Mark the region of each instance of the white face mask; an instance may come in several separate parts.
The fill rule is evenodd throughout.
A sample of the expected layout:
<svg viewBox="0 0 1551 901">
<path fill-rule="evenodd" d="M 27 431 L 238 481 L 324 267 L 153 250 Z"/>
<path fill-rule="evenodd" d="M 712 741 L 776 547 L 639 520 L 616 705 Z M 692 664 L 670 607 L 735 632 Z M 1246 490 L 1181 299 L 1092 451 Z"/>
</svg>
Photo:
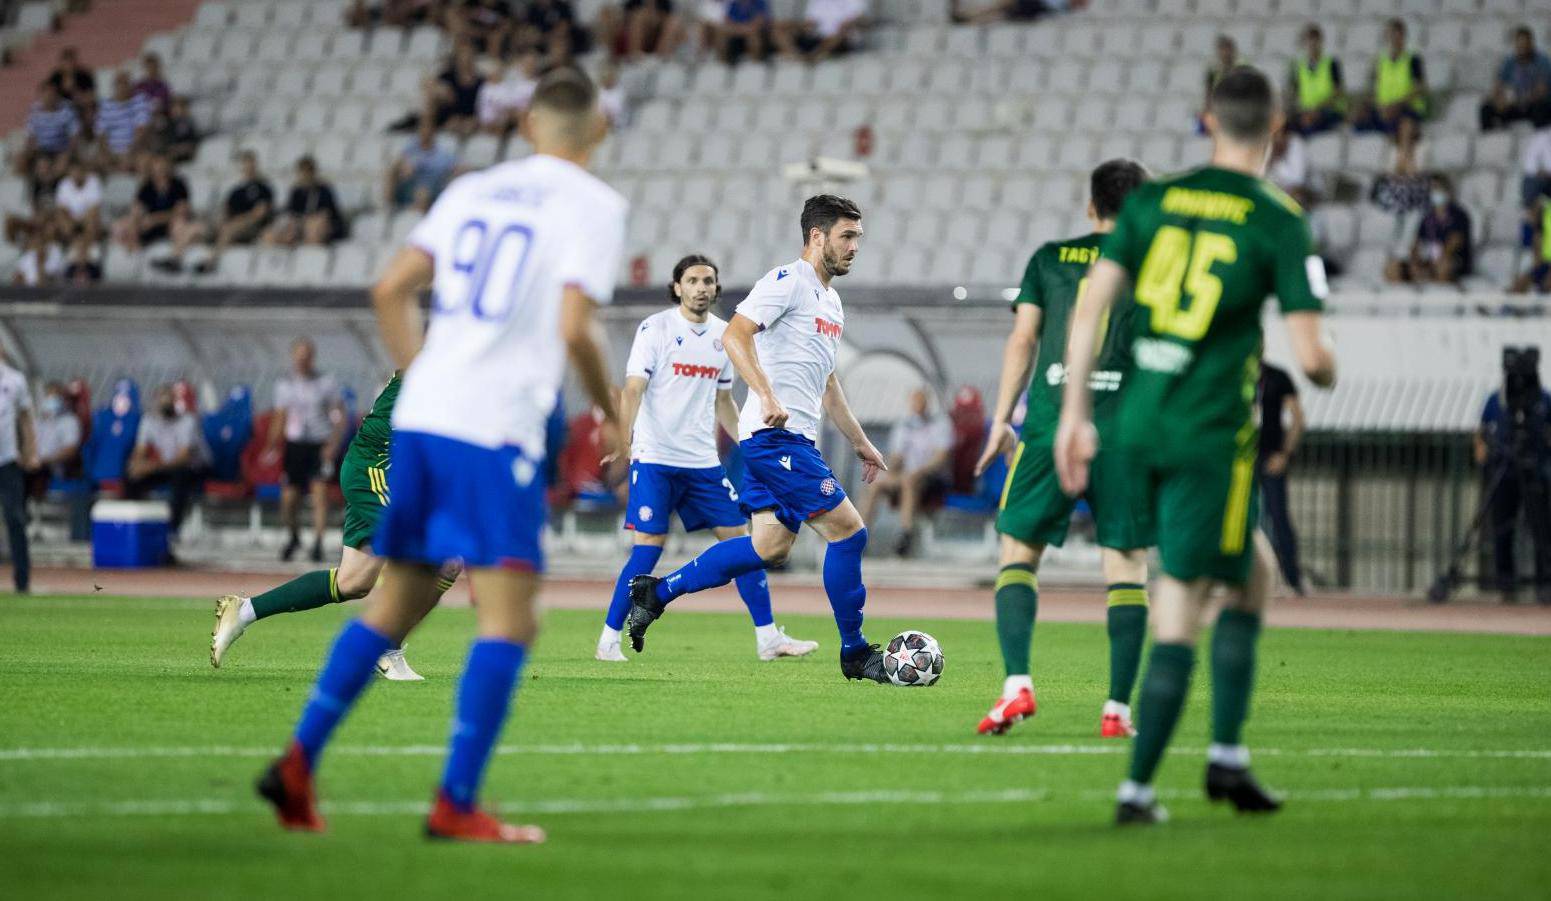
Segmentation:
<svg viewBox="0 0 1551 901">
<path fill-rule="evenodd" d="M 1430 200 L 1434 207 L 1442 208 L 1446 206 L 1448 202 L 1448 196 L 1444 191 L 1435 190 L 1430 193 Z"/>
</svg>

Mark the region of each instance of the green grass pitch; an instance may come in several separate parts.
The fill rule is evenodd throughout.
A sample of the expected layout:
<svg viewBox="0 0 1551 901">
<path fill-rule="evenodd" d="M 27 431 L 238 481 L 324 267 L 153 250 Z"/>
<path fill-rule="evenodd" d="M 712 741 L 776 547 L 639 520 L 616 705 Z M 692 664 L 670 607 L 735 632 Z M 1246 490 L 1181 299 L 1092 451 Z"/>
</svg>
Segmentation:
<svg viewBox="0 0 1551 901">
<path fill-rule="evenodd" d="M 331 825 L 325 836 L 283 834 L 250 791 L 253 778 L 288 733 L 331 635 L 350 611 L 335 608 L 262 622 L 235 646 L 226 669 L 212 672 L 205 658 L 211 609 L 202 602 L 91 598 L 0 601 L 0 895 L 11 898 L 827 898 L 902 895 L 913 898 L 1542 898 L 1551 872 L 1550 642 L 1545 639 L 1436 634 L 1278 630 L 1266 634 L 1249 738 L 1260 775 L 1290 799 L 1278 817 L 1241 819 L 1199 797 L 1209 684 L 1202 672 L 1159 784 L 1175 822 L 1149 831 L 1118 831 L 1108 823 L 1126 744 L 1096 739 L 1106 668 L 1102 626 L 1040 624 L 1034 654 L 1042 713 L 1003 739 L 979 739 L 972 730 L 1001 683 L 993 632 L 987 622 L 871 620 L 868 634 L 880 641 L 907 625 L 931 631 L 945 646 L 946 674 L 935 688 L 904 690 L 840 680 L 831 622 L 790 617 L 792 633 L 825 641 L 816 658 L 760 664 L 744 617 L 676 612 L 655 626 L 647 654 L 624 665 L 592 661 L 596 614 L 553 611 L 487 782 L 487 798 L 551 832 L 544 847 L 503 848 L 437 845 L 421 839 L 419 817 L 436 779 L 472 613 L 440 610 L 410 642 L 409 657 L 428 683 L 374 684 L 325 757 L 320 782 Z"/>
</svg>

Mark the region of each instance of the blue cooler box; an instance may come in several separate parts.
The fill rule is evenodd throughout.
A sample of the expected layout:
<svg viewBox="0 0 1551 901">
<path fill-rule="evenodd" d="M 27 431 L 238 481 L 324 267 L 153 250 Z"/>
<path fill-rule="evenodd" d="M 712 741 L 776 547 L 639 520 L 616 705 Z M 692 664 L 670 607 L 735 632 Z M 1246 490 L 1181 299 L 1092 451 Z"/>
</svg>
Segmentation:
<svg viewBox="0 0 1551 901">
<path fill-rule="evenodd" d="M 93 505 L 91 513 L 93 565 L 100 568 L 139 568 L 160 566 L 167 560 L 170 508 L 165 501 L 100 500 Z"/>
</svg>

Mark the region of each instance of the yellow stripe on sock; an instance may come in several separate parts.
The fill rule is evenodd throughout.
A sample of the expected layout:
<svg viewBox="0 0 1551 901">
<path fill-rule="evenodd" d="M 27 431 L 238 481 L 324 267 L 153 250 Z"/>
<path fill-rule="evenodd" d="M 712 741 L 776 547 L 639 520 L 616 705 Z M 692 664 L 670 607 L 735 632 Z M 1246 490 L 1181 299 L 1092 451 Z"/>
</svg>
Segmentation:
<svg viewBox="0 0 1551 901">
<path fill-rule="evenodd" d="M 1005 508 L 1016 471 L 1025 449 L 1025 444 L 1020 441 L 1014 453 L 1013 460 L 1008 470 L 999 502 L 999 511 Z"/>
<path fill-rule="evenodd" d="M 1121 606 L 1148 606 L 1148 591 L 1143 588 L 1128 588 L 1126 589 L 1112 589 L 1108 591 L 1107 598 L 1108 606 L 1112 607 Z"/>
<path fill-rule="evenodd" d="M 443 578 L 439 578 L 436 583 L 436 589 L 438 594 L 444 594 L 452 588 L 456 579 Z"/>
<path fill-rule="evenodd" d="M 1223 554 L 1232 555 L 1242 553 L 1245 547 L 1247 519 L 1252 487 L 1255 460 L 1253 456 L 1240 456 L 1234 460 L 1227 505 L 1224 512 L 1220 549 Z"/>
<path fill-rule="evenodd" d="M 332 568 L 328 570 L 329 586 L 329 593 L 332 601 L 337 603 L 341 601 L 337 583 L 338 568 Z"/>
<path fill-rule="evenodd" d="M 1037 590 L 1038 585 L 1036 573 L 1022 569 L 1003 569 L 998 575 L 995 584 L 995 590 L 1014 585 L 1024 585 Z"/>
</svg>

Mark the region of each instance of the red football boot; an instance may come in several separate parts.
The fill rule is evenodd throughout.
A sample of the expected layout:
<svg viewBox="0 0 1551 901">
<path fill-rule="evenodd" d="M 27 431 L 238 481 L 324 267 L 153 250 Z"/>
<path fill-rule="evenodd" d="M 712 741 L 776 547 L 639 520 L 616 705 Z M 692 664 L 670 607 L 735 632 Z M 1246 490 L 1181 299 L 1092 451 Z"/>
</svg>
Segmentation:
<svg viewBox="0 0 1551 901">
<path fill-rule="evenodd" d="M 438 839 L 474 842 L 520 844 L 537 844 L 545 841 L 546 833 L 538 826 L 509 824 L 480 809 L 462 810 L 439 792 L 435 804 L 426 821 L 425 829 L 428 837 Z"/>
<path fill-rule="evenodd" d="M 1136 731 L 1129 717 L 1116 713 L 1103 714 L 1101 722 L 1100 738 L 1130 738 L 1135 736 Z"/>
<path fill-rule="evenodd" d="M 256 784 L 257 793 L 274 806 L 278 820 L 285 829 L 296 831 L 323 832 L 326 824 L 317 811 L 312 774 L 300 744 L 293 740 L 285 754 L 270 765 Z"/>
<path fill-rule="evenodd" d="M 981 734 L 1004 734 L 1016 723 L 1026 718 L 1033 717 L 1037 711 L 1036 699 L 1032 690 L 1023 687 L 1013 698 L 999 698 L 979 725 L 977 730 Z"/>
</svg>

